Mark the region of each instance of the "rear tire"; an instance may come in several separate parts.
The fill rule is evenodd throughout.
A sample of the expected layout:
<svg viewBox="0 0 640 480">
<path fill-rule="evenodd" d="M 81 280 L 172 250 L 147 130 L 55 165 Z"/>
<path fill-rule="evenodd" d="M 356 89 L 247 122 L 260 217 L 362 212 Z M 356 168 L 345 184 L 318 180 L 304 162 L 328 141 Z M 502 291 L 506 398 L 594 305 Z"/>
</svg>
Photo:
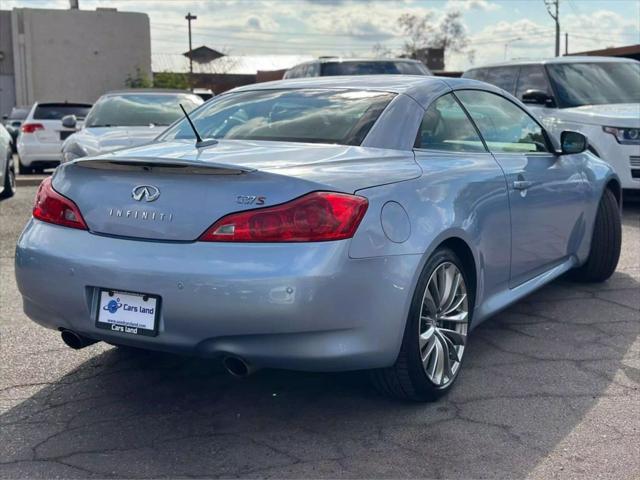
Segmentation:
<svg viewBox="0 0 640 480">
<path fill-rule="evenodd" d="M 1 194 L 0 193 L 0 198 L 10 198 L 15 194 L 16 188 L 15 171 L 13 165 L 13 160 L 10 154 L 6 162 L 6 169 L 4 177 L 4 188 Z"/>
<path fill-rule="evenodd" d="M 448 392 L 452 387 L 461 368 L 468 330 L 473 309 L 473 292 L 468 290 L 469 283 L 461 262 L 453 251 L 447 248 L 439 248 L 426 263 L 415 290 L 406 325 L 400 352 L 394 366 L 369 372 L 375 388 L 385 395 L 405 400 L 420 401 L 434 401 Z"/>
<path fill-rule="evenodd" d="M 599 204 L 594 226 L 589 256 L 586 262 L 572 272 L 572 278 L 578 281 L 587 282 L 602 282 L 608 279 L 614 272 L 617 266 L 620 254 L 622 237 L 620 211 L 619 206 L 614 195 L 609 189 L 605 189 Z"/>
<path fill-rule="evenodd" d="M 19 175 L 24 175 L 32 173 L 32 168 L 27 166 L 23 165 L 21 161 L 19 159 L 18 164 Z"/>
</svg>

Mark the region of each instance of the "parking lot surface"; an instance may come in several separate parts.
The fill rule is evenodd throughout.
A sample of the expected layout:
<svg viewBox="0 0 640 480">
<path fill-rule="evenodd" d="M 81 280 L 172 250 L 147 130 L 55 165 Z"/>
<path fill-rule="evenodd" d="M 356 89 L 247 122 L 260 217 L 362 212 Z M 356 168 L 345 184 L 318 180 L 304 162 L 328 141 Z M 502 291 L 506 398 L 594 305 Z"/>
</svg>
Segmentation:
<svg viewBox="0 0 640 480">
<path fill-rule="evenodd" d="M 21 229 L 29 217 L 36 187 L 23 186 L 15 198 L 0 203 L 0 478 L 154 477 L 429 478 L 640 478 L 640 204 L 626 205 L 623 223 L 623 252 L 617 273 L 603 285 L 587 285 L 560 279 L 485 323 L 472 334 L 460 378 L 450 395 L 435 404 L 403 403 L 382 398 L 371 389 L 363 373 L 327 374 L 263 371 L 241 381 L 225 374 L 217 362 L 156 353 L 128 351 L 100 343 L 76 352 L 65 346 L 56 332 L 42 328 L 25 318 L 13 274 L 13 249 Z"/>
</svg>

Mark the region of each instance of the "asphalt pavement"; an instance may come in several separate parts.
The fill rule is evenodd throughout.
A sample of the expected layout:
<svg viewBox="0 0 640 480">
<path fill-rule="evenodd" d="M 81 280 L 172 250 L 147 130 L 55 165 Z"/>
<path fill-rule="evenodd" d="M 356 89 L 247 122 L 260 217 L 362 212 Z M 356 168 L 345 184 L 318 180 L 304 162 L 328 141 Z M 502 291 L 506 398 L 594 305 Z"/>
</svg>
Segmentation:
<svg viewBox="0 0 640 480">
<path fill-rule="evenodd" d="M 123 350 L 101 343 L 76 352 L 64 346 L 56 332 L 42 328 L 25 318 L 13 275 L 13 250 L 21 229 L 29 217 L 36 187 L 21 185 L 15 198 L 0 202 L 0 478 L 172 477 L 313 478 L 599 478 L 640 479 L 640 203 L 625 207 L 623 252 L 617 273 L 603 285 L 587 285 L 560 279 L 483 324 L 472 334 L 461 374 L 451 394 L 433 404 L 402 403 L 380 397 L 369 385 L 364 373 L 316 374 L 263 370 L 246 379 L 234 379 L 223 372 L 218 362 L 163 354 Z"/>
</svg>

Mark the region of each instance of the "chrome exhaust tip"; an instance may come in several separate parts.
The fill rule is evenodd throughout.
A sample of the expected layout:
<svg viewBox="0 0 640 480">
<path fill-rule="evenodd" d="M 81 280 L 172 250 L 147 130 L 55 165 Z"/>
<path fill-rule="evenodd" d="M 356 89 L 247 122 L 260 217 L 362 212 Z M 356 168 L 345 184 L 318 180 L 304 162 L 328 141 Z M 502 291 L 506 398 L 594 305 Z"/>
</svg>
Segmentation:
<svg viewBox="0 0 640 480">
<path fill-rule="evenodd" d="M 248 363 L 239 357 L 233 356 L 225 356 L 222 362 L 224 367 L 230 375 L 240 378 L 244 378 L 254 373 L 256 369 Z"/>
<path fill-rule="evenodd" d="M 97 340 L 91 339 L 78 334 L 70 330 L 62 330 L 61 337 L 64 343 L 72 349 L 77 350 L 84 348 L 97 342 Z"/>
</svg>

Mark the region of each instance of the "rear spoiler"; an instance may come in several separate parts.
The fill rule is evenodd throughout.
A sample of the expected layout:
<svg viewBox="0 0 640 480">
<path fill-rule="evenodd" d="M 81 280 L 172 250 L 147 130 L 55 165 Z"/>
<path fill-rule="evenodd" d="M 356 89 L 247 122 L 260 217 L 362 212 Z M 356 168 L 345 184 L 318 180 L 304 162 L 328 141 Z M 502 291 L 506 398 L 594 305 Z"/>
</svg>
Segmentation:
<svg viewBox="0 0 640 480">
<path fill-rule="evenodd" d="M 87 158 L 82 158 L 75 160 L 71 163 L 84 168 L 90 168 L 103 170 L 134 171 L 150 171 L 167 173 L 188 174 L 223 175 L 238 175 L 255 171 L 255 169 L 245 167 L 231 164 L 225 164 L 205 161 L 185 159 L 162 158 L 135 157 L 107 159 L 103 157 L 95 159 Z"/>
</svg>

